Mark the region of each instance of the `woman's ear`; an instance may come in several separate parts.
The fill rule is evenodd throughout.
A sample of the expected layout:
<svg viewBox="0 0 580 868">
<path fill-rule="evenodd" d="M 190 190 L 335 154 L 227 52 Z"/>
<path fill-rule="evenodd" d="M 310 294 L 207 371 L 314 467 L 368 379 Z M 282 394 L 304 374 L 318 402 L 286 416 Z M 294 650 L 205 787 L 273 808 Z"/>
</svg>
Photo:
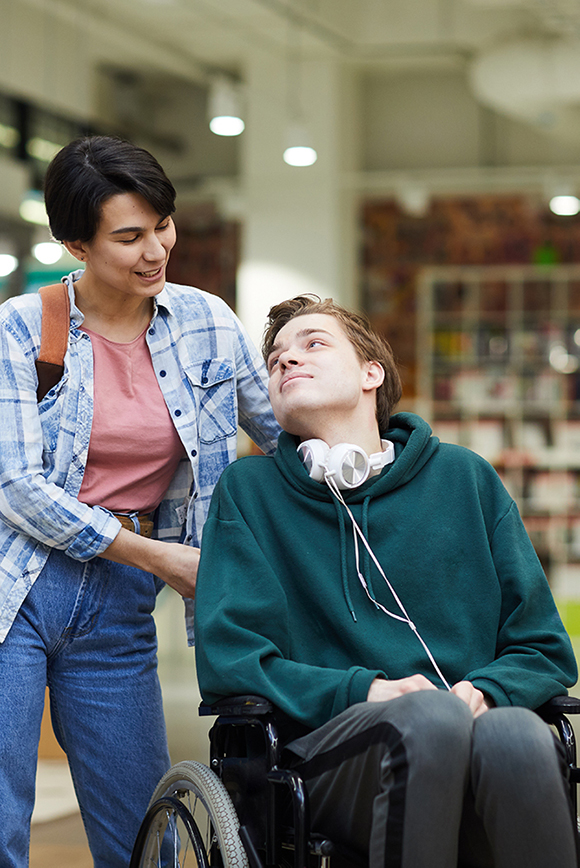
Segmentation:
<svg viewBox="0 0 580 868">
<path fill-rule="evenodd" d="M 84 243 L 80 241 L 63 241 L 63 245 L 71 255 L 75 258 L 80 261 L 84 261 L 86 258 L 86 251 Z"/>
<path fill-rule="evenodd" d="M 383 366 L 377 361 L 365 362 L 365 374 L 363 384 L 363 390 L 368 391 L 379 388 L 385 380 L 385 372 Z"/>
</svg>

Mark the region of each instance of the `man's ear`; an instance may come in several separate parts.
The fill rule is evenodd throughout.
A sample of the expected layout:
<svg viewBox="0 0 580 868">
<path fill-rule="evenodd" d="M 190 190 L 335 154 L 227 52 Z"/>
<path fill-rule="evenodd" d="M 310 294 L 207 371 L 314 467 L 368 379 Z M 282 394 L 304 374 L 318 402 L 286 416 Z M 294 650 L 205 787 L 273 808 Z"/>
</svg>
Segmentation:
<svg viewBox="0 0 580 868">
<path fill-rule="evenodd" d="M 384 383 L 385 373 L 383 366 L 376 361 L 365 362 L 365 373 L 363 381 L 363 390 L 365 391 L 376 390 Z"/>
<path fill-rule="evenodd" d="M 63 241 L 63 244 L 69 253 L 75 258 L 80 261 L 84 261 L 86 258 L 86 251 L 84 243 L 80 241 Z"/>
</svg>

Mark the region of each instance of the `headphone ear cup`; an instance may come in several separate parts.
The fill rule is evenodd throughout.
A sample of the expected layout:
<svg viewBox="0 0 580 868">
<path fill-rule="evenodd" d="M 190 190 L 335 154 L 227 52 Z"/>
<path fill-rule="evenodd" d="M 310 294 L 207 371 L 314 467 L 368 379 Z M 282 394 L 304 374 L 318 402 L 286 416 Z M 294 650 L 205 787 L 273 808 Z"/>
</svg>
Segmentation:
<svg viewBox="0 0 580 868">
<path fill-rule="evenodd" d="M 370 465 L 366 452 L 361 448 L 353 444 L 342 443 L 330 448 L 326 460 L 326 470 L 334 476 L 338 489 L 350 489 L 355 488 L 365 482 L 369 475 Z"/>
<path fill-rule="evenodd" d="M 323 482 L 326 462 L 330 450 L 328 446 L 323 440 L 317 439 L 312 439 L 302 442 L 299 446 L 297 450 L 310 477 L 318 482 Z"/>
</svg>

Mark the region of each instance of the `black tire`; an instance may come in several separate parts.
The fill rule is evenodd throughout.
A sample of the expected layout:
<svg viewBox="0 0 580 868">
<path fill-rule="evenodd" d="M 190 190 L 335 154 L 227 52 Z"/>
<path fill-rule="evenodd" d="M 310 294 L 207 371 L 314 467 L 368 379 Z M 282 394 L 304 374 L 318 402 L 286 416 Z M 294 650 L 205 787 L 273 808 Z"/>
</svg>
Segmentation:
<svg viewBox="0 0 580 868">
<path fill-rule="evenodd" d="M 248 868 L 248 860 L 238 833 L 239 820 L 227 791 L 215 773 L 202 763 L 191 761 L 183 761 L 173 766 L 161 779 L 153 795 L 134 848 L 130 868 L 163 868 L 167 866 L 183 868 Z"/>
</svg>

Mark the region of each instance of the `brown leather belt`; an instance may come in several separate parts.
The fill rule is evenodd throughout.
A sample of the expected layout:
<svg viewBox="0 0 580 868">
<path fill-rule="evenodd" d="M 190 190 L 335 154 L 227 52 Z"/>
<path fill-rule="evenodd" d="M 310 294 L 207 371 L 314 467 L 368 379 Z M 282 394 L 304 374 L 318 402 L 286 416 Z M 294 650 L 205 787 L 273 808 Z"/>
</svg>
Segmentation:
<svg viewBox="0 0 580 868">
<path fill-rule="evenodd" d="M 154 526 L 153 519 L 153 513 L 144 514 L 132 513 L 112 513 L 121 523 L 124 528 L 147 538 L 151 538 Z"/>
</svg>

